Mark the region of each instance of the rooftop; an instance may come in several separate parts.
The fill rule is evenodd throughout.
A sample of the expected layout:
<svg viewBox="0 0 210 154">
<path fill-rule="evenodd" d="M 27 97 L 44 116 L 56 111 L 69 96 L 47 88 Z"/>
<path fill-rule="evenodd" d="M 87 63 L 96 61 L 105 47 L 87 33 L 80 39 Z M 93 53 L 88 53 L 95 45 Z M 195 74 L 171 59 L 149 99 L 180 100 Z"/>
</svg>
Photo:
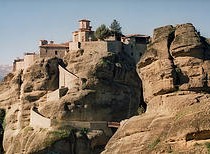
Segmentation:
<svg viewBox="0 0 210 154">
<path fill-rule="evenodd" d="M 82 19 L 80 20 L 79 21 L 79 22 L 83 21 L 90 22 L 90 21 L 86 19 Z"/>
<path fill-rule="evenodd" d="M 20 62 L 25 60 L 23 59 L 18 58 L 13 61 L 15 62 Z"/>
<path fill-rule="evenodd" d="M 56 47 L 61 48 L 68 48 L 69 46 L 69 42 L 65 42 L 67 43 L 57 44 L 53 44 L 55 43 L 42 45 L 39 47 L 45 47 L 58 48 Z"/>
</svg>

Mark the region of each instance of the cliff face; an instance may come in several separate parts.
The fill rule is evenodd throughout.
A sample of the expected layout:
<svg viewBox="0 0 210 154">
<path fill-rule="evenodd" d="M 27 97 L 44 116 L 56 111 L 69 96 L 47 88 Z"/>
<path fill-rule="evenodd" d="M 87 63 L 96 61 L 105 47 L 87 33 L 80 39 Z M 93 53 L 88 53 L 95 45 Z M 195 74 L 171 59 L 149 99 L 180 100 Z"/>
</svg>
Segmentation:
<svg viewBox="0 0 210 154">
<path fill-rule="evenodd" d="M 1 83 L 0 100 L 0 107 L 6 111 L 5 124 L 5 128 L 3 144 L 5 152 L 9 154 L 16 153 L 45 153 L 49 152 L 72 153 L 99 153 L 112 135 L 111 129 L 98 130 L 92 129 L 85 129 L 85 127 L 77 128 L 77 121 L 111 121 L 118 122 L 123 119 L 128 118 L 136 114 L 139 105 L 142 98 L 140 90 L 141 82 L 135 69 L 134 65 L 127 56 L 122 53 L 120 54 L 110 53 L 106 51 L 96 52 L 84 52 L 82 49 L 77 51 L 72 51 L 65 56 L 64 61 L 57 59 L 41 59 L 29 68 L 24 74 L 20 72 L 8 75 L 3 83 Z M 63 93 L 60 99 L 50 99 L 49 94 L 53 95 L 59 87 L 59 74 L 58 65 L 66 69 L 78 78 L 72 81 L 74 86 Z M 49 128 L 35 127 L 29 122 L 32 114 L 32 108 L 41 116 L 52 122 Z M 61 145 L 64 146 L 67 148 L 61 148 Z M 69 124 L 74 121 L 74 125 Z M 35 123 L 39 123 L 39 119 Z"/>
<path fill-rule="evenodd" d="M 137 66 L 137 70 L 142 81 L 143 89 L 143 95 L 144 99 L 147 104 L 147 110 L 144 114 L 130 118 L 129 120 L 123 122 L 122 125 L 107 144 L 104 154 L 113 153 L 169 153 L 175 152 L 190 153 L 208 153 L 210 134 L 209 115 L 210 111 L 209 98 L 210 83 L 209 80 L 210 66 L 209 45 L 204 38 L 200 36 L 192 24 L 181 24 L 183 25 L 161 27 L 154 30 L 153 39 L 151 43 L 149 44 L 148 49 L 141 59 Z"/>
</svg>

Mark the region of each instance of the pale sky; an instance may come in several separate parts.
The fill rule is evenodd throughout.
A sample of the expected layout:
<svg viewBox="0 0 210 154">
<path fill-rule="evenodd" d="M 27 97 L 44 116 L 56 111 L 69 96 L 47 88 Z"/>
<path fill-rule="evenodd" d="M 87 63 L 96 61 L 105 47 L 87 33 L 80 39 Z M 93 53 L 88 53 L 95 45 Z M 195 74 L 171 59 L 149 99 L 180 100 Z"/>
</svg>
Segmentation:
<svg viewBox="0 0 210 154">
<path fill-rule="evenodd" d="M 106 24 L 108 27 L 114 18 L 119 21 L 121 25 L 123 34 L 130 34 L 137 33 L 141 34 L 152 35 L 153 29 L 162 26 L 172 24 L 172 25 L 184 23 L 193 23 L 203 36 L 210 38 L 210 0 L 146 0 L 78 0 L 0 0 L 0 64 L 12 64 L 12 61 L 17 57 L 22 57 L 24 52 L 38 52 L 38 44 L 40 39 L 54 40 L 56 44 L 71 40 L 71 35 L 73 31 L 77 30 L 78 26 L 78 20 L 85 18 L 90 20 L 94 31 L 100 24 Z"/>
</svg>

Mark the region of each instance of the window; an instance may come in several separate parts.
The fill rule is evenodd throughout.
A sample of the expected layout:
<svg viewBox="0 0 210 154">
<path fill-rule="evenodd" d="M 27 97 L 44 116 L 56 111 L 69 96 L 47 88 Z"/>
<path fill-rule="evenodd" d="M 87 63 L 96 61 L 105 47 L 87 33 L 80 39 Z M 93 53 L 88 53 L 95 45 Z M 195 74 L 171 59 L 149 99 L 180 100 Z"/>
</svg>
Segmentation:
<svg viewBox="0 0 210 154">
<path fill-rule="evenodd" d="M 78 47 L 80 50 L 81 46 L 81 42 L 78 42 Z"/>
<path fill-rule="evenodd" d="M 58 51 L 55 51 L 55 55 L 58 55 Z"/>
<path fill-rule="evenodd" d="M 131 49 L 133 49 L 133 45 L 131 45 Z"/>
<path fill-rule="evenodd" d="M 133 56 L 133 52 L 131 52 L 131 56 Z"/>
<path fill-rule="evenodd" d="M 139 56 L 142 56 L 142 53 L 140 51 Z"/>
</svg>

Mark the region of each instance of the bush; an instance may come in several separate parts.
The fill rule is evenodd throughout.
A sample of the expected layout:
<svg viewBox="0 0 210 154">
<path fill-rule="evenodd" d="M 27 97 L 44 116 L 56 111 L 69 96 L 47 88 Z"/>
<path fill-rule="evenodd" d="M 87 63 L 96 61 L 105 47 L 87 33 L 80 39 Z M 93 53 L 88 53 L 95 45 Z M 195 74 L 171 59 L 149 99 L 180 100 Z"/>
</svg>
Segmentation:
<svg viewBox="0 0 210 154">
<path fill-rule="evenodd" d="M 160 141 L 160 139 L 158 138 L 155 140 L 150 144 L 148 145 L 150 146 L 148 146 L 150 150 L 152 150 L 157 146 Z"/>
<path fill-rule="evenodd" d="M 210 152 L 210 142 L 206 142 L 205 145 L 208 151 L 209 154 Z"/>
</svg>

